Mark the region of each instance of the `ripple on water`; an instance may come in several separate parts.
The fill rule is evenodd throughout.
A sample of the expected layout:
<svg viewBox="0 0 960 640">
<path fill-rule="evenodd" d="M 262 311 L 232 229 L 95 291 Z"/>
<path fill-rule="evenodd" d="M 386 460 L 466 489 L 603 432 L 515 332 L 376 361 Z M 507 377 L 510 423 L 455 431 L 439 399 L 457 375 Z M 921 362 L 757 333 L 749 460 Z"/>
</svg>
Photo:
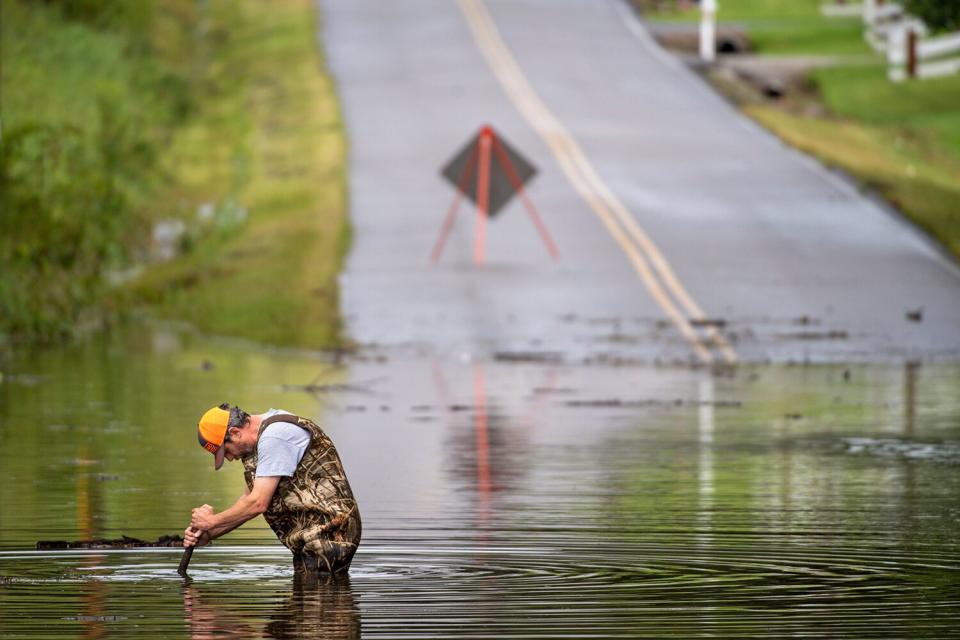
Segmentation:
<svg viewBox="0 0 960 640">
<path fill-rule="evenodd" d="M 955 388 L 960 372 L 857 369 L 847 385 L 843 369 L 766 367 L 747 376 L 709 377 L 702 371 L 596 366 L 548 370 L 534 366 L 399 364 L 352 364 L 350 382 L 384 378 L 383 397 L 396 420 L 384 420 L 379 411 L 332 411 L 325 414 L 362 501 L 366 536 L 347 583 L 306 588 L 293 579 L 289 555 L 262 525 L 194 553 L 188 582 L 176 575 L 180 549 L 0 553 L 0 637 L 333 637 L 511 638 L 712 636 L 717 637 L 948 637 L 960 634 L 960 552 L 957 535 L 957 474 L 948 460 L 956 458 L 956 435 Z M 117 537 L 132 522 L 150 523 L 145 539 L 171 532 L 171 521 L 218 490 L 216 505 L 235 498 L 235 486 L 221 472 L 219 489 L 185 478 L 172 483 L 167 470 L 183 463 L 180 449 L 166 446 L 171 409 L 221 396 L 224 383 L 256 398 L 250 404 L 314 410 L 313 401 L 289 407 L 295 396 L 262 391 L 263 370 L 300 385 L 316 376 L 316 361 L 294 366 L 286 355 L 264 366 L 261 355 L 229 370 L 258 372 L 248 380 L 184 377 L 180 355 L 169 363 L 150 354 L 142 377 L 111 365 L 103 392 L 124 388 L 127 398 L 163 392 L 169 400 L 136 404 L 136 422 L 120 410 L 75 415 L 87 395 L 85 381 L 102 373 L 99 355 L 86 368 L 58 359 L 48 369 L 55 378 L 31 397 L 21 385 L 3 406 L 4 430 L 23 424 L 3 463 L 11 472 L 0 506 L 3 545 L 23 548 L 39 539 L 78 539 L 89 531 Z M 916 374 L 917 406 L 908 412 L 896 400 Z M 610 402 L 603 398 L 694 398 L 695 403 Z M 35 424 L 76 425 L 45 439 L 34 439 Z M 403 422 L 407 406 L 437 419 L 425 424 Z M 154 446 L 153 467 L 128 452 Z M 99 428 L 128 420 L 124 435 Z M 244 540 L 272 543 L 268 546 L 241 546 Z M 727 399 L 743 405 L 719 410 Z"/>
<path fill-rule="evenodd" d="M 773 536 L 742 536 L 737 540 L 710 535 L 678 534 L 642 542 L 619 542 L 608 539 L 565 539 L 563 545 L 457 544 L 454 540 L 441 547 L 368 544 L 359 552 L 350 576 L 351 601 L 365 601 L 364 626 L 369 638 L 391 629 L 444 638 L 473 628 L 506 637 L 513 635 L 547 637 L 579 630 L 586 619 L 595 635 L 652 635 L 655 628 L 751 636 L 767 634 L 772 623 L 787 631 L 792 621 L 808 631 L 813 621 L 848 632 L 864 632 L 882 618 L 894 630 L 929 614 L 928 621 L 918 629 L 945 631 L 935 615 L 960 610 L 960 588 L 943 580 L 960 572 L 960 563 L 933 549 L 910 552 L 836 544 L 798 544 Z M 95 619 L 120 629 L 129 624 L 144 624 L 144 601 L 164 593 L 177 600 L 184 583 L 176 574 L 177 550 L 152 551 L 132 550 L 112 552 L 0 553 L 4 590 L 24 602 L 35 602 L 53 587 L 63 596 L 62 618 L 80 624 Z M 191 602 L 201 600 L 204 593 L 215 593 L 228 609 L 239 606 L 254 611 L 267 611 L 290 590 L 292 571 L 284 549 L 225 546 L 198 551 L 191 565 L 192 589 L 200 589 Z M 92 613 L 82 605 L 96 583 L 127 595 Z M 416 612 L 431 612 L 429 625 Z"/>
</svg>

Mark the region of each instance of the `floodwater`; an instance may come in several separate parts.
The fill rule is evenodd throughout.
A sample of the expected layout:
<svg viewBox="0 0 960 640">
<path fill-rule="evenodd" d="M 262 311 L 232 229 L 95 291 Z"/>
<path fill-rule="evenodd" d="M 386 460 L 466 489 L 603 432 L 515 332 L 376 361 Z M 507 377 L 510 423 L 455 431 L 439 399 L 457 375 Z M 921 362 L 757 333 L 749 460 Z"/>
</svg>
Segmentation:
<svg viewBox="0 0 960 640">
<path fill-rule="evenodd" d="M 338 363 L 322 356 L 261 348 L 157 327 L 128 330 L 66 349 L 0 355 L 0 628 L 3 638 L 143 636 L 176 638 L 617 637 L 710 636 L 957 637 L 960 614 L 960 371 L 958 365 L 746 366 L 725 374 L 675 367 L 590 366 L 545 362 L 456 362 L 374 355 Z M 312 416 L 325 425 L 339 449 L 364 514 L 364 539 L 347 583 L 298 584 L 287 555 L 260 519 L 194 554 L 188 582 L 177 577 L 178 549 L 38 552 L 36 540 L 131 536 L 147 539 L 183 531 L 191 507 L 207 502 L 221 510 L 243 489 L 240 469 L 229 463 L 217 474 L 195 439 L 195 420 L 206 407 L 225 400 L 258 412 L 273 406 Z"/>
</svg>

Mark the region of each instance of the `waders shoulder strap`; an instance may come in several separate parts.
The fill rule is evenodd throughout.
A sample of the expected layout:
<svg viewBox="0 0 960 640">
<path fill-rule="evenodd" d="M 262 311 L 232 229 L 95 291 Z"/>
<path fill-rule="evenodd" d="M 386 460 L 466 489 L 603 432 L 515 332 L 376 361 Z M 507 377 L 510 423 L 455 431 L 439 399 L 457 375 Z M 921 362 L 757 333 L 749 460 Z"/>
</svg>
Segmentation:
<svg viewBox="0 0 960 640">
<path fill-rule="evenodd" d="M 285 422 L 300 426 L 299 425 L 300 417 L 292 414 L 278 414 L 265 419 L 261 422 L 260 429 L 261 433 L 265 427 L 277 422 Z"/>
<path fill-rule="evenodd" d="M 261 437 L 266 427 L 278 422 L 282 422 L 294 424 L 310 433 L 310 430 L 300 424 L 301 417 L 291 414 L 278 414 L 262 420 L 262 421 L 258 430 L 257 439 L 257 445 L 258 447 L 260 437 Z M 256 446 L 254 451 L 251 455 L 256 454 Z"/>
</svg>

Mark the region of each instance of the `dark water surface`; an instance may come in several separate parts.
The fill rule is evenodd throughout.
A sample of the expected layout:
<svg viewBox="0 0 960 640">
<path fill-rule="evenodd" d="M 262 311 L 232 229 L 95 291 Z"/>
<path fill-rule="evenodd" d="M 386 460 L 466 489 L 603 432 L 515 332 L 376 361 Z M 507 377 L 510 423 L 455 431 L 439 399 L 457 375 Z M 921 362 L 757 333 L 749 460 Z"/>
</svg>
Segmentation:
<svg viewBox="0 0 960 640">
<path fill-rule="evenodd" d="M 957 365 L 859 366 L 745 366 L 728 375 L 676 368 L 453 362 L 375 357 L 340 365 L 310 354 L 267 351 L 239 343 L 202 339 L 168 329 L 134 330 L 67 349 L 6 354 L 0 365 L 0 637 L 142 637 L 629 637 L 698 636 L 957 637 L 960 612 L 960 369 Z M 218 474 L 196 442 L 195 420 L 206 407 L 226 399 L 254 412 L 276 407 L 317 417 L 337 443 L 364 514 L 364 540 L 347 583 L 303 585 L 294 581 L 288 555 L 260 519 L 194 555 L 189 584 L 177 578 L 178 549 L 36 552 L 36 540 L 131 536 L 150 538 L 183 531 L 191 507 L 207 502 L 222 510 L 243 490 L 240 469 L 228 463 Z M 334 386 L 309 392 L 285 386 L 314 383 Z"/>
</svg>

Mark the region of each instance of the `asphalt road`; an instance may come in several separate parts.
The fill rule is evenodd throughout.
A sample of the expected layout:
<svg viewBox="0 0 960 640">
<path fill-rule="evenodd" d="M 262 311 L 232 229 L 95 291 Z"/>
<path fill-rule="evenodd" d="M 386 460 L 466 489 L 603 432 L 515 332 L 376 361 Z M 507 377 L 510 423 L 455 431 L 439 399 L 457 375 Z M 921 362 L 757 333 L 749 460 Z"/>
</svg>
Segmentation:
<svg viewBox="0 0 960 640">
<path fill-rule="evenodd" d="M 342 282 L 342 306 L 352 338 L 371 347 L 458 358 L 554 358 L 569 362 L 630 360 L 704 363 L 742 361 L 898 361 L 912 359 L 960 359 L 960 270 L 908 224 L 850 184 L 752 124 L 658 46 L 620 0 L 403 0 L 319 0 L 323 23 L 320 35 L 340 92 L 351 147 L 349 184 L 355 241 Z M 540 170 L 527 190 L 559 248 L 560 260 L 552 261 L 518 199 L 488 225 L 486 264 L 473 265 L 475 210 L 462 207 L 441 261 L 433 267 L 428 257 L 455 192 L 438 171 L 479 127 L 489 123 Z"/>
</svg>

